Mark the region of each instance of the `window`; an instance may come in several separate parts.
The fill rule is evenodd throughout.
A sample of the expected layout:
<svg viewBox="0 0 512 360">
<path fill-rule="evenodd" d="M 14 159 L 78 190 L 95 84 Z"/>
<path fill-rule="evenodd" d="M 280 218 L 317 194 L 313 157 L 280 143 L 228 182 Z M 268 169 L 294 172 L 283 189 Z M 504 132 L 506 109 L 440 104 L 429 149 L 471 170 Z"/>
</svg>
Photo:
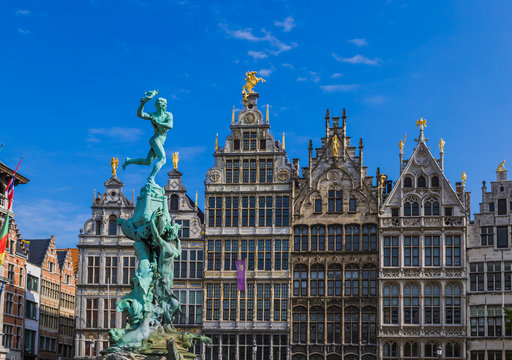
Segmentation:
<svg viewBox="0 0 512 360">
<path fill-rule="evenodd" d="M 260 139 L 259 143 L 260 150 L 266 150 L 266 139 Z"/>
<path fill-rule="evenodd" d="M 512 262 L 508 261 L 505 261 L 504 264 L 504 290 L 512 290 Z"/>
<path fill-rule="evenodd" d="M 416 285 L 406 285 L 404 289 L 404 324 L 419 324 L 419 287 Z"/>
<path fill-rule="evenodd" d="M 377 274 L 377 270 L 371 265 L 364 265 L 362 273 L 362 296 L 366 297 L 371 296 L 376 296 L 377 286 L 376 287 Z"/>
<path fill-rule="evenodd" d="M 435 198 L 431 197 L 430 197 L 425 201 L 424 206 L 424 215 L 427 216 L 432 216 L 430 215 L 436 216 L 440 215 L 440 208 L 439 203 Z"/>
<path fill-rule="evenodd" d="M 210 196 L 209 199 L 209 206 L 208 213 L 209 215 L 208 226 L 213 227 L 217 227 L 221 226 L 222 216 L 222 197 L 216 197 Z"/>
<path fill-rule="evenodd" d="M 256 176 L 257 172 L 256 165 L 256 160 L 251 159 L 250 162 L 250 183 L 256 183 Z"/>
<path fill-rule="evenodd" d="M 425 257 L 425 266 L 440 266 L 440 236 L 425 236 L 425 247 L 424 251 Z"/>
<path fill-rule="evenodd" d="M 8 264 L 8 272 L 7 277 L 8 281 L 12 284 L 14 284 L 15 271 L 14 264 Z"/>
<path fill-rule="evenodd" d="M 91 284 L 99 284 L 99 267 L 100 257 L 98 256 L 89 256 L 88 259 L 88 266 L 87 270 L 88 278 L 88 283 Z"/>
<path fill-rule="evenodd" d="M 176 224 L 180 224 L 181 226 L 178 235 L 180 239 L 183 238 L 188 238 L 190 235 L 190 220 L 182 220 L 176 219 L 175 222 Z"/>
<path fill-rule="evenodd" d="M 115 215 L 110 215 L 109 218 L 108 234 L 111 235 L 117 235 L 117 219 Z"/>
<path fill-rule="evenodd" d="M 272 244 L 272 240 L 258 240 L 258 270 L 271 270 L 271 256 Z"/>
<path fill-rule="evenodd" d="M 276 202 L 275 221 L 275 225 L 278 226 L 289 226 L 289 196 L 276 196 Z"/>
<path fill-rule="evenodd" d="M 405 177 L 404 180 L 404 187 L 407 188 L 411 188 L 412 186 L 412 179 L 409 177 Z"/>
<path fill-rule="evenodd" d="M 130 284 L 132 278 L 135 274 L 135 266 L 136 260 L 135 256 L 126 256 L 124 257 L 123 258 L 123 284 Z"/>
<path fill-rule="evenodd" d="M 95 234 L 97 235 L 101 235 L 101 228 L 102 222 L 100 221 L 95 221 Z"/>
<path fill-rule="evenodd" d="M 377 249 L 377 226 L 375 225 L 370 225 L 366 224 L 368 225 L 363 225 L 363 239 L 362 250 L 368 251 L 369 250 L 376 251 Z"/>
<path fill-rule="evenodd" d="M 86 327 L 89 328 L 97 328 L 98 326 L 98 300 L 97 298 L 93 299 L 89 298 L 90 299 L 86 299 Z"/>
<path fill-rule="evenodd" d="M 495 204 L 493 203 L 489 203 L 489 212 L 494 212 L 495 210 Z"/>
<path fill-rule="evenodd" d="M 239 183 L 239 177 L 240 171 L 239 166 L 240 164 L 238 159 L 234 159 L 233 162 L 233 183 Z"/>
<path fill-rule="evenodd" d="M 404 236 L 404 266 L 419 266 L 419 236 Z"/>
<path fill-rule="evenodd" d="M 293 340 L 292 338 L 293 343 L 307 343 L 307 317 L 308 319 L 307 309 L 304 307 L 295 307 L 293 310 L 293 325 L 292 323 L 293 331 Z"/>
<path fill-rule="evenodd" d="M 414 198 L 408 197 L 404 203 L 404 216 L 419 216 L 419 204 Z"/>
<path fill-rule="evenodd" d="M 243 183 L 249 183 L 249 160 L 243 160 L 242 163 L 243 166 L 242 175 L 243 173 L 242 178 Z M 244 149 L 245 151 L 245 147 L 244 145 Z"/>
<path fill-rule="evenodd" d="M 38 285 L 39 279 L 36 277 L 30 274 L 28 274 L 27 277 L 27 289 L 33 291 L 38 291 Z"/>
<path fill-rule="evenodd" d="M 316 306 L 311 308 L 310 313 L 310 323 L 309 327 L 310 333 L 310 343 L 324 343 L 324 309 L 320 307 Z"/>
<path fill-rule="evenodd" d="M 345 309 L 344 329 L 345 331 L 345 344 L 359 344 L 359 309 L 355 307 L 349 307 Z"/>
<path fill-rule="evenodd" d="M 306 226 L 296 226 L 294 229 L 294 251 L 307 251 L 308 249 L 308 227 Z"/>
<path fill-rule="evenodd" d="M 345 250 L 350 251 L 358 251 L 359 249 L 359 234 L 360 230 L 359 225 L 347 225 L 345 228 Z"/>
<path fill-rule="evenodd" d="M 439 177 L 437 176 L 433 176 L 431 179 L 431 187 L 435 187 L 435 188 L 439 187 Z"/>
<path fill-rule="evenodd" d="M 377 340 L 377 335 L 376 337 L 377 329 L 377 312 L 376 308 L 370 307 L 364 307 L 362 314 L 362 338 L 361 340 L 363 344 L 376 344 Z"/>
<path fill-rule="evenodd" d="M 399 243 L 398 236 L 391 236 L 393 237 L 385 236 L 384 239 L 384 266 L 399 266 Z"/>
<path fill-rule="evenodd" d="M 438 359 L 437 350 L 440 346 L 438 343 L 427 342 L 424 346 L 425 359 Z"/>
<path fill-rule="evenodd" d="M 103 302 L 104 300 L 103 313 L 103 328 L 107 329 L 111 329 L 116 327 L 116 312 L 117 314 L 116 305 L 116 300 L 115 298 L 105 299 L 104 297 Z"/>
<path fill-rule="evenodd" d="M 322 211 L 322 200 L 321 198 L 317 198 L 316 200 L 315 198 L 315 210 L 313 210 L 317 213 L 321 213 Z"/>
<path fill-rule="evenodd" d="M 494 241 L 494 239 L 493 226 L 482 226 L 481 229 L 481 244 L 482 246 L 493 245 Z"/>
<path fill-rule="evenodd" d="M 180 257 L 174 261 L 174 276 L 177 278 L 187 278 L 188 253 L 188 250 L 183 250 Z"/>
<path fill-rule="evenodd" d="M 342 250 L 342 226 L 340 225 L 329 225 L 328 230 L 328 250 L 331 251 L 335 250 L 338 251 Z"/>
<path fill-rule="evenodd" d="M 500 291 L 501 289 L 501 262 L 488 262 L 487 265 L 487 290 L 490 291 Z"/>
<path fill-rule="evenodd" d="M 13 307 L 14 301 L 13 299 L 14 297 L 12 293 L 6 293 L 4 309 L 5 309 L 5 314 L 13 314 Z"/>
<path fill-rule="evenodd" d="M 470 290 L 473 291 L 484 291 L 484 264 L 483 262 L 481 263 L 470 263 Z"/>
<path fill-rule="evenodd" d="M 231 197 L 227 196 L 225 200 L 225 226 L 228 227 L 238 227 L 239 211 L 238 209 L 239 205 L 239 198 L 235 196 Z"/>
<path fill-rule="evenodd" d="M 274 321 L 287 321 L 288 299 L 288 284 L 274 284 L 274 318 L 273 316 Z"/>
<path fill-rule="evenodd" d="M 404 345 L 404 358 L 407 358 L 418 359 L 419 355 L 419 345 L 416 343 L 412 343 L 406 342 Z"/>
<path fill-rule="evenodd" d="M 259 221 L 258 225 L 262 227 L 265 226 L 272 226 L 272 212 L 273 200 L 272 196 L 259 196 L 258 200 L 259 202 Z"/>
<path fill-rule="evenodd" d="M 240 150 L 240 141 L 239 139 L 235 139 L 233 142 L 233 146 L 234 150 Z"/>
<path fill-rule="evenodd" d="M 308 296 L 307 290 L 308 276 L 308 268 L 304 265 L 297 265 L 294 270 L 293 275 L 293 296 Z"/>
<path fill-rule="evenodd" d="M 342 269 L 340 265 L 330 265 L 328 269 L 327 278 L 328 276 L 328 296 L 341 296 L 342 290 Z"/>
<path fill-rule="evenodd" d="M 311 251 L 325 251 L 325 227 L 322 225 L 315 225 L 311 227 Z"/>
<path fill-rule="evenodd" d="M 444 212 L 445 216 L 452 216 L 453 214 L 453 208 L 451 207 L 445 207 Z"/>
<path fill-rule="evenodd" d="M 357 200 L 354 198 L 350 198 L 349 201 L 349 211 L 352 212 L 356 212 L 357 206 Z"/>
<path fill-rule="evenodd" d="M 425 318 L 424 320 L 426 324 L 440 324 L 440 311 L 441 307 L 440 300 L 441 302 L 440 293 L 440 287 L 436 284 L 429 284 L 425 287 L 424 306 L 424 314 Z"/>
<path fill-rule="evenodd" d="M 331 344 L 335 343 L 336 344 L 341 344 L 342 340 L 341 338 L 342 330 L 341 332 L 342 320 L 342 313 L 339 307 L 332 306 L 327 309 L 327 343 Z"/>
<path fill-rule="evenodd" d="M 398 350 L 398 346 L 397 343 L 392 342 L 390 343 L 384 343 L 383 348 L 383 359 L 398 359 L 399 354 Z"/>
<path fill-rule="evenodd" d="M 506 215 L 507 213 L 507 208 L 506 199 L 498 199 L 498 215 Z"/>
<path fill-rule="evenodd" d="M 417 187 L 420 188 L 425 188 L 426 186 L 426 178 L 422 175 L 418 178 L 417 183 Z"/>
<path fill-rule="evenodd" d="M 236 266 L 235 263 L 238 259 L 238 240 L 225 240 L 224 243 L 224 270 L 236 270 Z"/>
<path fill-rule="evenodd" d="M 274 242 L 274 270 L 288 270 L 288 240 L 284 239 L 276 239 Z"/>
<path fill-rule="evenodd" d="M 55 272 L 56 266 L 55 268 L 55 263 L 51 262 L 48 263 L 48 268 L 49 272 Z"/>
<path fill-rule="evenodd" d="M 497 229 L 497 247 L 500 248 L 507 248 L 508 246 L 508 227 L 506 226 L 498 226 Z"/>
<path fill-rule="evenodd" d="M 398 324 L 398 316 L 399 304 L 398 306 L 399 298 L 399 289 L 397 285 L 385 285 L 383 289 L 383 318 L 385 324 Z"/>
<path fill-rule="evenodd" d="M 190 256 L 189 266 L 190 268 L 190 278 L 202 278 L 203 276 L 203 251 L 201 250 L 189 250 Z"/>
<path fill-rule="evenodd" d="M 207 262 L 209 271 L 210 270 L 220 270 L 221 258 L 221 247 L 222 243 L 221 240 L 208 240 L 208 262 Z"/>
<path fill-rule="evenodd" d="M 35 348 L 36 336 L 36 332 L 31 330 L 25 330 L 24 335 L 24 350 L 26 354 L 35 354 L 36 349 Z"/>
<path fill-rule="evenodd" d="M 471 336 L 485 336 L 485 305 L 480 305 L 476 306 L 470 306 L 470 318 Z"/>
<path fill-rule="evenodd" d="M 447 345 L 446 343 L 445 354 L 445 358 L 459 358 L 461 355 L 461 348 L 460 344 L 456 343 L 448 343 Z"/>
<path fill-rule="evenodd" d="M 231 160 L 226 160 L 226 183 L 232 183 L 233 181 L 233 171 L 232 169 L 233 165 L 233 161 Z M 172 208 L 172 204 L 171 206 L 171 210 L 173 210 Z"/>
<path fill-rule="evenodd" d="M 324 296 L 325 280 L 325 268 L 321 265 L 316 264 L 311 267 L 310 282 L 310 296 Z"/>
<path fill-rule="evenodd" d="M 237 292 L 237 284 L 223 284 L 223 296 L 224 294 L 223 303 L 223 320 L 226 321 L 230 320 L 231 321 L 236 321 L 236 314 Z"/>
<path fill-rule="evenodd" d="M 358 265 L 352 264 L 346 266 L 345 273 L 345 296 L 359 296 L 359 270 Z"/>
<path fill-rule="evenodd" d="M 461 266 L 461 243 L 460 236 L 450 236 L 445 236 L 445 248 L 446 262 L 446 266 Z"/>
<path fill-rule="evenodd" d="M 445 324 L 461 324 L 461 289 L 460 285 L 450 285 L 452 284 L 446 286 L 445 293 Z"/>
<path fill-rule="evenodd" d="M 342 210 L 342 191 L 340 190 L 329 190 L 328 193 L 328 211 L 331 212 L 341 212 Z"/>
<path fill-rule="evenodd" d="M 118 257 L 116 256 L 108 256 L 106 257 L 105 258 L 105 277 L 104 282 L 107 284 L 117 284 L 118 259 Z"/>
</svg>

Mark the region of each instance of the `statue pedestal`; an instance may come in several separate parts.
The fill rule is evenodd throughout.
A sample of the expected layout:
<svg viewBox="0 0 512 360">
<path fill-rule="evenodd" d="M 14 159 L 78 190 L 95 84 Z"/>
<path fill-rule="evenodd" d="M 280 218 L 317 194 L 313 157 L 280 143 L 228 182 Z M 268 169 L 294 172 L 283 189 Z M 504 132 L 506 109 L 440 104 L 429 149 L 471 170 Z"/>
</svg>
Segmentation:
<svg viewBox="0 0 512 360">
<path fill-rule="evenodd" d="M 140 194 L 137 198 L 136 208 L 132 219 L 134 224 L 137 225 L 143 224 L 149 221 L 154 211 L 161 209 L 165 213 L 163 214 L 168 214 L 168 210 L 167 199 L 164 189 L 159 186 L 155 184 L 144 184 L 146 185 L 140 189 Z"/>
</svg>

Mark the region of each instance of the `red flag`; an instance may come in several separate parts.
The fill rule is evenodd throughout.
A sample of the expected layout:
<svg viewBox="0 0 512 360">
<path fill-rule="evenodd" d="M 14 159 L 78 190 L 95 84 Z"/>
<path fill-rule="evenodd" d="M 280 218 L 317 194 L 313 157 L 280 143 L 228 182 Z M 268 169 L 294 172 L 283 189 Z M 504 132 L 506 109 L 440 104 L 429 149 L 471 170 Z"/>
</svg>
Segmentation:
<svg viewBox="0 0 512 360">
<path fill-rule="evenodd" d="M 237 276 L 237 289 L 240 291 L 246 291 L 246 272 L 245 259 L 241 259 L 243 260 L 236 260 Z"/>
<path fill-rule="evenodd" d="M 22 156 L 10 180 L 6 189 L 6 191 L 8 199 L 8 212 L 10 209 L 12 204 L 13 196 L 13 192 L 15 180 L 15 176 L 23 158 Z"/>
<path fill-rule="evenodd" d="M 7 245 L 9 230 L 9 212 L 8 212 L 4 223 L 1 229 L 0 234 L 0 267 L 3 263 L 5 258 L 6 245 Z"/>
</svg>

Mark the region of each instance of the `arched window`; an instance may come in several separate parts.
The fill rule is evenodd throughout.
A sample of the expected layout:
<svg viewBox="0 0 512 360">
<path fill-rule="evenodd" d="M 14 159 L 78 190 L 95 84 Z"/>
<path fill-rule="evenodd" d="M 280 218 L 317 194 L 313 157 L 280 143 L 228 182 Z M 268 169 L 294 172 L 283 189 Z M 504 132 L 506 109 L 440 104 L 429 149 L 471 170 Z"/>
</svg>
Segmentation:
<svg viewBox="0 0 512 360">
<path fill-rule="evenodd" d="M 299 306 L 294 308 L 293 309 L 293 343 L 307 343 L 307 308 Z"/>
<path fill-rule="evenodd" d="M 393 342 L 389 343 L 384 343 L 383 348 L 383 359 L 397 359 L 399 355 L 398 352 L 398 347 L 397 343 Z"/>
<path fill-rule="evenodd" d="M 461 289 L 460 285 L 456 284 L 448 284 L 445 289 L 445 324 L 461 324 Z"/>
<path fill-rule="evenodd" d="M 311 308 L 310 313 L 310 343 L 324 343 L 324 320 L 325 322 L 324 309 L 318 306 Z"/>
<path fill-rule="evenodd" d="M 354 264 L 348 264 L 345 270 L 345 296 L 359 296 L 359 269 L 358 265 Z"/>
<path fill-rule="evenodd" d="M 170 210 L 172 211 L 176 211 L 178 210 L 179 200 L 178 195 L 174 194 L 172 194 L 170 200 Z"/>
<path fill-rule="evenodd" d="M 435 175 L 433 177 L 432 175 L 431 182 L 431 187 L 437 187 L 435 188 L 439 187 L 439 177 Z"/>
<path fill-rule="evenodd" d="M 419 287 L 416 285 L 406 285 L 404 289 L 404 324 L 419 324 Z"/>
<path fill-rule="evenodd" d="M 332 306 L 327 309 L 327 344 L 342 344 L 342 313 L 341 308 L 336 306 Z"/>
<path fill-rule="evenodd" d="M 425 188 L 426 186 L 426 180 L 425 176 L 422 175 L 418 178 L 417 183 L 417 187 L 420 188 Z"/>
<path fill-rule="evenodd" d="M 304 265 L 298 265 L 294 267 L 293 278 L 293 290 L 294 296 L 308 296 L 307 292 L 308 272 L 308 268 Z"/>
<path fill-rule="evenodd" d="M 409 177 L 405 177 L 404 180 L 404 187 L 407 188 L 411 188 L 412 186 L 412 179 Z"/>
<path fill-rule="evenodd" d="M 359 236 L 360 230 L 359 225 L 347 225 L 345 229 L 345 250 L 350 251 L 358 251 L 359 249 Z"/>
<path fill-rule="evenodd" d="M 364 225 L 363 226 L 363 243 L 362 250 L 371 250 L 376 251 L 377 249 L 377 226 L 373 224 L 366 224 Z"/>
<path fill-rule="evenodd" d="M 439 285 L 435 284 L 429 284 L 425 286 L 424 307 L 424 320 L 426 324 L 440 324 L 440 310 L 441 306 L 440 301 L 440 289 Z"/>
<path fill-rule="evenodd" d="M 315 225 L 311 227 L 311 251 L 325 251 L 325 227 L 322 225 Z"/>
<path fill-rule="evenodd" d="M 328 296 L 341 296 L 342 294 L 342 269 L 340 265 L 330 265 L 328 269 L 328 275 L 327 273 L 328 281 Z"/>
<path fill-rule="evenodd" d="M 424 206 L 424 215 L 426 216 L 430 216 L 432 215 L 437 216 L 440 214 L 440 210 L 439 203 L 436 198 L 432 197 L 430 197 L 425 201 Z"/>
<path fill-rule="evenodd" d="M 418 343 L 413 342 L 411 343 L 408 342 L 404 344 L 404 358 L 409 358 L 418 359 L 419 357 L 419 347 Z"/>
<path fill-rule="evenodd" d="M 325 292 L 324 293 L 325 283 L 325 267 L 319 264 L 311 266 L 310 285 L 311 287 L 310 292 L 310 296 L 324 296 Z"/>
<path fill-rule="evenodd" d="M 437 350 L 439 347 L 440 346 L 439 343 L 433 342 L 426 342 L 424 346 L 424 355 L 425 359 L 438 359 Z"/>
<path fill-rule="evenodd" d="M 363 266 L 362 275 L 362 296 L 365 297 L 372 296 L 376 296 L 377 286 L 376 287 L 377 281 L 377 270 L 375 266 L 371 264 L 367 264 Z"/>
<path fill-rule="evenodd" d="M 415 198 L 411 197 L 409 197 L 405 200 L 404 205 L 404 216 L 419 216 L 419 206 L 418 202 Z"/>
<path fill-rule="evenodd" d="M 338 251 L 342 250 L 342 225 L 330 225 L 328 228 L 328 250 L 330 251 L 334 251 L 334 250 Z"/>
<path fill-rule="evenodd" d="M 294 251 L 307 251 L 308 249 L 308 227 L 304 225 L 299 225 L 294 227 Z"/>
<path fill-rule="evenodd" d="M 383 289 L 383 319 L 385 324 L 398 324 L 399 298 L 399 289 L 397 285 L 385 285 Z"/>
<path fill-rule="evenodd" d="M 359 344 L 359 309 L 356 307 L 349 307 L 345 309 L 344 316 L 344 325 L 345 339 L 344 343 L 349 344 Z"/>
<path fill-rule="evenodd" d="M 368 306 L 368 307 L 363 308 L 362 315 L 362 344 L 376 344 L 377 340 L 377 309 L 373 307 Z"/>
<path fill-rule="evenodd" d="M 445 347 L 445 358 L 460 358 L 461 356 L 461 347 L 459 343 L 447 343 Z"/>
<path fill-rule="evenodd" d="M 110 215 L 109 219 L 108 234 L 111 235 L 117 235 L 117 217 L 114 215 Z"/>
</svg>

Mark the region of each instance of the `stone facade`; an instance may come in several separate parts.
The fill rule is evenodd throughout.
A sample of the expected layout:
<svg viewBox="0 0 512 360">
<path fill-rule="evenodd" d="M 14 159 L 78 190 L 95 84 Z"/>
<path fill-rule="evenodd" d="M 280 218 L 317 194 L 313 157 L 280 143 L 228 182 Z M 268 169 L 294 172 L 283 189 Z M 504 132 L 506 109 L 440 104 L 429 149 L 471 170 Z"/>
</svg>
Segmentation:
<svg viewBox="0 0 512 360">
<path fill-rule="evenodd" d="M 377 316 L 378 302 L 377 285 L 378 253 L 377 240 L 378 192 L 363 163 L 363 146 L 361 138 L 358 149 L 352 146 L 346 132 L 346 115 L 344 109 L 340 126 L 338 117 L 332 117 L 332 127 L 328 110 L 325 119 L 325 136 L 313 155 L 313 146 L 310 140 L 308 166 L 302 168 L 302 177 L 298 179 L 298 186 L 294 193 L 293 224 L 294 239 L 291 250 L 291 263 L 293 271 L 291 301 L 291 344 L 292 360 L 310 359 L 319 360 L 356 359 L 375 360 L 377 352 Z M 298 160 L 294 160 L 294 165 L 298 169 Z"/>
<path fill-rule="evenodd" d="M 40 304 L 41 282 L 41 267 L 27 261 L 26 266 L 27 277 L 26 281 L 25 302 L 24 334 L 23 332 L 24 342 L 24 359 L 29 360 L 33 360 L 37 359 L 39 346 L 39 316 Z"/>
<path fill-rule="evenodd" d="M 75 315 L 75 301 L 76 289 L 74 268 L 71 251 L 72 250 L 57 250 L 58 263 L 60 272 L 59 326 L 59 334 L 57 348 L 60 360 L 70 360 L 74 358 Z"/>
<path fill-rule="evenodd" d="M 482 198 L 479 209 L 469 227 L 467 253 L 468 262 L 467 266 L 468 282 L 467 287 L 468 359 L 475 360 L 491 360 L 512 359 L 512 332 L 504 327 L 506 317 L 503 311 L 504 307 L 512 308 L 512 249 L 511 245 L 512 205 L 512 180 L 507 180 L 507 171 L 498 171 L 496 181 L 491 182 L 489 192 L 484 181 L 482 188 Z"/>
<path fill-rule="evenodd" d="M 405 161 L 400 153 L 400 176 L 382 207 L 380 216 L 379 243 L 379 343 L 379 359 L 438 359 L 438 349 L 442 351 L 441 359 L 465 359 L 466 311 L 466 295 L 465 251 L 468 213 L 465 208 L 463 187 L 456 194 L 443 173 L 443 151 L 438 159 L 434 158 L 428 146 L 421 127 L 417 144 L 410 159 Z"/>
<path fill-rule="evenodd" d="M 289 355 L 289 295 L 290 291 L 289 244 L 291 237 L 290 213 L 292 206 L 292 193 L 296 171 L 288 159 L 283 144 L 275 140 L 269 131 L 268 110 L 266 119 L 257 106 L 258 93 L 251 93 L 238 115 L 233 112 L 231 131 L 222 147 L 215 145 L 214 166 L 208 170 L 205 182 L 205 241 L 207 254 L 205 276 L 204 334 L 212 338 L 214 346 L 206 349 L 206 359 L 249 359 L 254 360 L 287 359 Z M 237 291 L 237 269 L 234 261 L 239 259 L 245 259 L 246 291 Z"/>
</svg>

